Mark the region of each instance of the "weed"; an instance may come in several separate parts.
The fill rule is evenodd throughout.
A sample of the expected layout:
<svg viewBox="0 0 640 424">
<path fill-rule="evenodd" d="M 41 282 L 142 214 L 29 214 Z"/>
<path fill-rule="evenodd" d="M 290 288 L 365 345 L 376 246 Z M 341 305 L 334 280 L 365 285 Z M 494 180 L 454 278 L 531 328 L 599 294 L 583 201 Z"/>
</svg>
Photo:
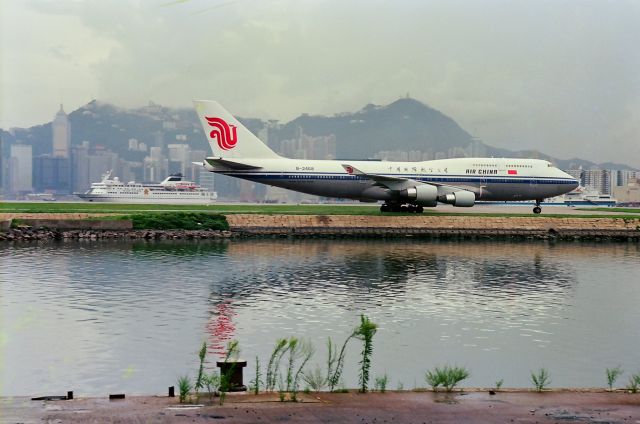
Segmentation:
<svg viewBox="0 0 640 424">
<path fill-rule="evenodd" d="M 250 383 L 253 390 L 254 394 L 258 395 L 260 391 L 260 387 L 262 380 L 259 358 L 256 355 L 256 370 L 255 377 Z"/>
<path fill-rule="evenodd" d="M 365 315 L 361 315 L 361 322 L 359 327 L 355 331 L 356 337 L 363 341 L 362 357 L 360 363 L 361 366 L 359 375 L 360 385 L 360 392 L 365 393 L 368 388 L 369 377 L 371 362 L 371 358 L 373 347 L 372 341 L 377 329 L 377 325 L 369 320 Z"/>
<path fill-rule="evenodd" d="M 425 378 L 428 384 L 432 387 L 433 391 L 437 391 L 438 387 L 442 385 L 447 392 L 451 392 L 458 383 L 469 377 L 470 373 L 466 368 L 458 366 L 449 366 L 447 365 L 442 368 L 436 367 L 435 369 L 427 371 Z"/>
<path fill-rule="evenodd" d="M 313 371 L 303 371 L 302 376 L 303 381 L 312 389 L 316 392 L 320 392 L 326 387 L 327 383 L 327 378 L 323 374 L 321 369 L 319 365 L 317 365 Z"/>
<path fill-rule="evenodd" d="M 298 344 L 299 347 L 297 355 L 301 360 L 297 370 L 293 376 L 293 379 L 290 392 L 292 397 L 292 401 L 297 401 L 297 395 L 299 384 L 299 380 L 303 369 L 307 363 L 313 355 L 314 351 L 313 347 L 310 342 L 305 342 Z"/>
<path fill-rule="evenodd" d="M 273 391 L 275 388 L 277 382 L 277 378 L 280 361 L 283 355 L 285 354 L 287 345 L 287 339 L 278 339 L 275 346 L 270 358 L 267 369 L 266 382 L 265 381 L 267 391 Z"/>
<path fill-rule="evenodd" d="M 630 376 L 629 383 L 626 388 L 632 393 L 637 393 L 640 385 L 640 373 L 637 373 Z"/>
<path fill-rule="evenodd" d="M 199 368 L 197 377 L 195 385 L 196 394 L 197 396 L 198 391 L 204 387 L 203 376 L 204 378 L 204 361 L 206 356 L 207 350 L 207 345 L 205 341 L 203 341 L 201 348 L 198 354 L 199 360 Z"/>
<path fill-rule="evenodd" d="M 202 381 L 208 392 L 210 401 L 213 399 L 213 395 L 217 390 L 220 384 L 220 376 L 217 371 L 214 371 L 210 374 L 203 374 Z"/>
<path fill-rule="evenodd" d="M 188 212 L 165 212 L 163 213 L 147 213 L 130 215 L 126 218 L 131 219 L 134 229 L 149 229 L 166 230 L 173 229 L 196 230 L 227 230 L 229 227 L 225 216 L 216 214 Z"/>
<path fill-rule="evenodd" d="M 341 377 L 344 366 L 344 360 L 347 344 L 352 338 L 356 336 L 356 328 L 345 340 L 338 355 L 337 347 L 333 345 L 330 338 L 328 340 L 329 357 L 328 362 L 328 377 L 327 379 L 330 391 L 334 391 L 336 386 L 341 382 Z"/>
<path fill-rule="evenodd" d="M 388 383 L 388 376 L 386 373 L 382 376 L 376 377 L 375 380 L 374 390 L 383 393 L 387 392 L 386 391 L 386 387 Z"/>
<path fill-rule="evenodd" d="M 426 382 L 431 386 L 433 391 L 437 392 L 438 387 L 442 384 L 442 378 L 441 373 L 440 373 L 438 368 L 434 369 L 436 370 L 430 370 L 426 372 L 425 377 Z"/>
<path fill-rule="evenodd" d="M 538 392 L 542 392 L 546 386 L 547 386 L 551 383 L 550 376 L 548 370 L 544 368 L 540 368 L 537 374 L 531 371 L 531 380 L 535 387 Z"/>
<path fill-rule="evenodd" d="M 495 381 L 495 385 L 496 391 L 499 391 L 501 388 L 504 382 L 504 380 L 502 379 Z"/>
<path fill-rule="evenodd" d="M 279 376 L 278 381 L 278 394 L 280 402 L 284 402 L 286 399 L 286 393 L 284 383 L 282 377 L 283 376 Z"/>
<path fill-rule="evenodd" d="M 192 389 L 191 381 L 187 375 L 179 377 L 178 381 L 179 393 L 179 402 L 181 403 L 185 403 L 189 394 Z"/>
<path fill-rule="evenodd" d="M 610 391 L 613 389 L 613 385 L 617 379 L 623 372 L 623 371 L 620 366 L 618 366 L 614 368 L 607 368 L 606 371 L 607 383 Z"/>
<path fill-rule="evenodd" d="M 404 390 L 404 386 L 402 382 L 399 381 L 397 385 L 397 391 L 402 391 Z"/>
</svg>

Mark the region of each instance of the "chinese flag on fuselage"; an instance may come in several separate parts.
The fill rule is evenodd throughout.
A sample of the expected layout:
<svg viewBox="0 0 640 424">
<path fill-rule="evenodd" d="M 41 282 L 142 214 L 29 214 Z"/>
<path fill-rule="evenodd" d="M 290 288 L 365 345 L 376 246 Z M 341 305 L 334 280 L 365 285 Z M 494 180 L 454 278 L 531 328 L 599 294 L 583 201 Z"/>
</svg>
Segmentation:
<svg viewBox="0 0 640 424">
<path fill-rule="evenodd" d="M 517 175 L 517 170 L 513 169 L 509 169 L 508 171 L 508 175 Z"/>
</svg>

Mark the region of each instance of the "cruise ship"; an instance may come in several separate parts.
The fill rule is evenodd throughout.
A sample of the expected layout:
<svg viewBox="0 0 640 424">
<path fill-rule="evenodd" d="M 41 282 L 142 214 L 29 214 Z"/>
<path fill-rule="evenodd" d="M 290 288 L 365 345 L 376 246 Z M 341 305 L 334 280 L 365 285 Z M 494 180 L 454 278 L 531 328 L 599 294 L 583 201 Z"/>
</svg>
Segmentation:
<svg viewBox="0 0 640 424">
<path fill-rule="evenodd" d="M 190 181 L 183 180 L 182 174 L 172 174 L 160 183 L 137 183 L 132 181 L 125 183 L 120 181 L 118 177 L 111 178 L 111 171 L 103 174 L 101 182 L 91 183 L 91 188 L 84 193 L 76 195 L 83 200 L 90 202 L 144 203 L 155 204 L 210 204 L 217 198 L 217 193 L 208 190 Z"/>
<path fill-rule="evenodd" d="M 617 204 L 617 200 L 610 195 L 600 193 L 596 190 L 581 186 L 566 194 L 562 197 L 564 202 L 568 206 L 579 206 L 612 207 Z"/>
</svg>

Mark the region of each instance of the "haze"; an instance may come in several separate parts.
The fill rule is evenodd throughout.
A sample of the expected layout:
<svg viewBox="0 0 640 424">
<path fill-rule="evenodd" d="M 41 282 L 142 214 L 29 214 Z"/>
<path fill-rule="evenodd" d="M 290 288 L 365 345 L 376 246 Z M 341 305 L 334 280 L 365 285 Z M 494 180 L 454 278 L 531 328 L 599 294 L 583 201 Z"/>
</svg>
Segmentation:
<svg viewBox="0 0 640 424">
<path fill-rule="evenodd" d="M 215 98 L 239 116 L 288 121 L 301 113 L 326 114 L 357 110 L 369 103 L 385 104 L 407 94 L 451 116 L 465 129 L 488 144 L 515 149 L 536 149 L 561 158 L 580 157 L 598 162 L 616 161 L 640 168 L 640 55 L 636 49 L 640 34 L 640 2 L 634 1 L 384 1 L 257 1 L 169 0 L 165 3 L 148 1 L 12 1 L 0 3 L 0 128 L 26 127 L 51 121 L 62 101 L 67 113 L 95 98 L 126 107 L 142 106 L 152 100 L 166 106 L 191 107 L 191 98 Z"/>
</svg>

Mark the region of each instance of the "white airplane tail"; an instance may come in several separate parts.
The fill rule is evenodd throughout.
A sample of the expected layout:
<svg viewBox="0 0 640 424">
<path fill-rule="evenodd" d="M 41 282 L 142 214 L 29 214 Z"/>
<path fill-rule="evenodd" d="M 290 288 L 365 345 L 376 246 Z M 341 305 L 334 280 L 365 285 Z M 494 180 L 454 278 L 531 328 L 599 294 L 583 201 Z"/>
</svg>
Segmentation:
<svg viewBox="0 0 640 424">
<path fill-rule="evenodd" d="M 277 154 L 246 128 L 232 115 L 218 103 L 214 101 L 202 100 L 194 100 L 193 103 L 208 141 L 211 147 L 214 156 L 220 158 L 280 158 Z"/>
</svg>

